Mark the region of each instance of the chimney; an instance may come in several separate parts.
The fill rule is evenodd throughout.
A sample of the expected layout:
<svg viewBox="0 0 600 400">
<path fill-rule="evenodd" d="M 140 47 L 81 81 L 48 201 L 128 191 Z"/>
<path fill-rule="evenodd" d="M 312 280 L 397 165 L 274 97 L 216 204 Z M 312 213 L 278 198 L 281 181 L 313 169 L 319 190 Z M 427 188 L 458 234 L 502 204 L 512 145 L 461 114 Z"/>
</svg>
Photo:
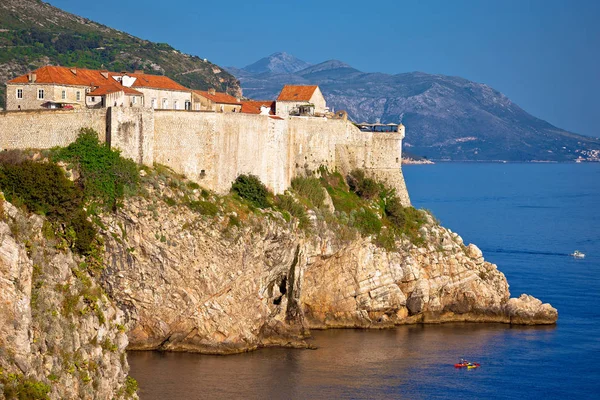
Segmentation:
<svg viewBox="0 0 600 400">
<path fill-rule="evenodd" d="M 32 83 L 36 82 L 37 78 L 37 74 L 34 72 L 30 72 L 28 75 L 28 80 L 31 84 Z"/>
<path fill-rule="evenodd" d="M 70 68 L 70 71 L 75 75 L 77 75 L 77 69 L 75 68 Z"/>
<path fill-rule="evenodd" d="M 208 92 L 210 95 L 214 95 L 216 94 L 216 90 L 214 88 L 210 88 L 208 91 Z"/>
<path fill-rule="evenodd" d="M 109 75 L 108 71 L 100 71 L 100 74 L 106 79 L 108 79 Z"/>
</svg>

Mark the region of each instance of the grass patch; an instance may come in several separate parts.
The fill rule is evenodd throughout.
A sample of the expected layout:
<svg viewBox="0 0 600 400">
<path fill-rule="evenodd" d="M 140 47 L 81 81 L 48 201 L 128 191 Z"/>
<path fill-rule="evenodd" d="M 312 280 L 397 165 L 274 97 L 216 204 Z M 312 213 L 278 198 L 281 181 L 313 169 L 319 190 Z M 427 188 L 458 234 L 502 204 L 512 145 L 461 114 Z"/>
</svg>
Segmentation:
<svg viewBox="0 0 600 400">
<path fill-rule="evenodd" d="M 302 229 L 307 229 L 310 225 L 310 221 L 305 210 L 303 205 L 297 202 L 292 196 L 288 195 L 277 195 L 275 199 L 275 203 L 278 209 L 281 210 L 285 218 L 287 213 L 288 214 L 298 219 L 299 223 L 298 227 Z M 290 222 L 289 221 L 286 217 L 286 221 Z"/>
<path fill-rule="evenodd" d="M 372 211 L 367 209 L 361 208 L 359 211 L 351 214 L 352 226 L 356 227 L 360 232 L 364 236 L 373 235 L 377 235 L 381 230 L 382 226 L 382 222 L 378 216 Z"/>
<path fill-rule="evenodd" d="M 306 199 L 315 207 L 319 208 L 323 206 L 325 199 L 325 194 L 320 180 L 316 178 L 312 177 L 295 177 L 291 182 L 291 186 L 292 190 L 300 196 Z"/>
<path fill-rule="evenodd" d="M 193 211 L 197 212 L 203 215 L 216 216 L 219 210 L 218 206 L 210 202 L 201 200 L 199 201 L 192 201 L 188 203 L 188 207 Z"/>
</svg>

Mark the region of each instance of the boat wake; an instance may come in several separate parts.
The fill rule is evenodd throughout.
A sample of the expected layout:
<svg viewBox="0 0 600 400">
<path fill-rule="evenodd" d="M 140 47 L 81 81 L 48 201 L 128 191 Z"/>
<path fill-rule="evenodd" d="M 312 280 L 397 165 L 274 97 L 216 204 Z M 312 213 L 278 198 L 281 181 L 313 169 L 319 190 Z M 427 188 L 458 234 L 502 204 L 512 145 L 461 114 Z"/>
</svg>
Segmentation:
<svg viewBox="0 0 600 400">
<path fill-rule="evenodd" d="M 566 253 L 557 252 L 541 251 L 521 250 L 503 249 L 482 249 L 484 253 L 491 253 L 514 254 L 538 255 L 559 256 L 569 256 L 572 254 Z"/>
</svg>

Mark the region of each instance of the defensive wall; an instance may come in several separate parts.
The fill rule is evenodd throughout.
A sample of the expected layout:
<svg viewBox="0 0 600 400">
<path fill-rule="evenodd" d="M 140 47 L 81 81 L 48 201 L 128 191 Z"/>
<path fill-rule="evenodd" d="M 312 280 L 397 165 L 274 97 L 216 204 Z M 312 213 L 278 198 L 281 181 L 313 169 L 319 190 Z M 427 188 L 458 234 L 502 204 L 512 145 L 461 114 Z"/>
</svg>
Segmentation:
<svg viewBox="0 0 600 400">
<path fill-rule="evenodd" d="M 29 148 L 44 149 L 59 146 L 66 146 L 76 139 L 81 128 L 92 128 L 101 134 L 102 141 L 106 130 L 106 121 L 107 109 L 101 109 L 93 110 L 87 109 L 79 111 L 40 110 L 32 111 L 8 111 L 0 112 L 0 149 L 22 149 Z"/>
<path fill-rule="evenodd" d="M 107 109 L 64 111 L 12 111 L 0 113 L 0 149 L 29 148 L 48 148 L 67 145 L 75 140 L 80 129 L 86 127 L 93 128 L 99 132 L 100 139 L 107 142 L 111 147 L 120 149 L 123 155 L 145 165 L 163 164 L 197 182 L 202 186 L 220 193 L 227 192 L 238 174 L 256 174 L 274 193 L 283 193 L 294 177 L 318 171 L 321 166 L 346 173 L 356 168 L 362 168 L 370 175 L 384 181 L 394 187 L 405 205 L 410 203 L 401 169 L 401 149 L 404 132 L 362 132 L 347 120 L 309 117 L 291 117 L 283 119 L 277 117 L 237 113 L 222 113 L 111 107 Z"/>
</svg>

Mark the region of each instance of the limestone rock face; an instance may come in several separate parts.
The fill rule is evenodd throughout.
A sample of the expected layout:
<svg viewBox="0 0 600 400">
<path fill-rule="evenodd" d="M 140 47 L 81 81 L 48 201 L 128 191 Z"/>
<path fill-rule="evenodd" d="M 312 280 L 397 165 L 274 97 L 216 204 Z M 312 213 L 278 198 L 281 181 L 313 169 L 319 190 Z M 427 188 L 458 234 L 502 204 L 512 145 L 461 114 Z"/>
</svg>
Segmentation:
<svg viewBox="0 0 600 400">
<path fill-rule="evenodd" d="M 558 317 L 558 311 L 549 304 L 543 304 L 540 300 L 526 294 L 522 294 L 519 298 L 511 298 L 505 306 L 505 312 L 510 318 L 510 322 L 516 324 L 524 324 L 531 325 L 548 323 L 545 321 L 556 321 Z"/>
<path fill-rule="evenodd" d="M 185 208 L 135 197 L 119 213 L 104 217 L 106 254 L 109 266 L 103 273 L 104 286 L 128 316 L 129 349 L 156 349 L 223 354 L 247 351 L 263 346 L 303 346 L 303 338 L 313 329 L 342 327 L 383 328 L 400 324 L 457 321 L 552 324 L 558 316 L 549 305 L 537 306 L 537 302 L 509 300 L 508 284 L 495 265 L 485 261 L 481 252 L 475 245 L 464 246 L 460 236 L 436 224 L 431 217 L 422 230 L 423 243 L 417 246 L 407 239 L 397 242 L 397 251 L 387 251 L 366 238 L 343 240 L 312 214 L 313 233 L 308 235 L 296 230 L 276 212 L 252 216 L 240 226 L 232 225 L 230 216 L 206 217 Z"/>
<path fill-rule="evenodd" d="M 129 329 L 130 349 L 156 349 L 223 354 L 252 350 L 261 345 L 303 345 L 297 340 L 304 335 L 303 315 L 298 301 L 302 276 L 302 272 L 298 238 L 277 221 L 280 216 L 265 216 L 242 228 L 229 227 L 227 218 L 204 217 L 183 207 L 170 207 L 164 204 L 158 206 L 156 216 L 136 217 L 149 206 L 142 198 L 129 203 L 124 211 L 106 220 L 106 226 L 120 234 L 106 237 L 106 256 L 109 266 L 104 273 L 105 287 L 127 313 L 130 320 Z"/>
<path fill-rule="evenodd" d="M 484 322 L 499 322 L 517 324 L 554 324 L 559 316 L 556 309 L 531 296 L 523 295 L 518 299 L 509 299 L 508 282 L 496 265 L 486 262 L 480 249 L 472 244 L 465 246 L 460 236 L 434 223 L 430 217 L 428 223 L 420 229 L 425 242 L 418 246 L 406 240 L 397 243 L 397 251 L 389 252 L 376 246 L 367 239 L 361 239 L 331 255 L 316 258 L 312 264 L 305 266 L 302 299 L 306 320 L 311 328 L 349 327 L 375 328 L 408 323 L 433 323 L 457 321 Z"/>
<path fill-rule="evenodd" d="M 103 293 L 100 287 L 69 250 L 42 237 L 41 233 L 44 220 L 38 216 L 27 217 L 8 202 L 0 200 L 0 370 L 0 400 L 9 395 L 12 383 L 6 380 L 11 375 L 41 385 L 48 385 L 50 399 L 101 399 L 124 398 L 126 392 L 124 385 L 129 368 L 124 354 L 128 341 L 123 329 L 118 329 L 118 324 L 124 324 L 124 315 Z"/>
</svg>

